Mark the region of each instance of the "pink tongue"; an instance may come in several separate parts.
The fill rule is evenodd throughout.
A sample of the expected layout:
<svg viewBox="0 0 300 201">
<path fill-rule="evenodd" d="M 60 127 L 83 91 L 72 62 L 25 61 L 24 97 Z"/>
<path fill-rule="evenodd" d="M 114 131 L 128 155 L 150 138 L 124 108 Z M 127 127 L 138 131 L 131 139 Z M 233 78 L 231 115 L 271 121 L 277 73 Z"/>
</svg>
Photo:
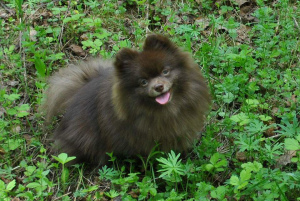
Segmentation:
<svg viewBox="0 0 300 201">
<path fill-rule="evenodd" d="M 157 97 L 156 96 L 156 100 L 159 104 L 163 104 L 162 105 L 167 103 L 169 100 L 170 96 L 170 92 L 167 92 L 163 94 Z"/>
</svg>

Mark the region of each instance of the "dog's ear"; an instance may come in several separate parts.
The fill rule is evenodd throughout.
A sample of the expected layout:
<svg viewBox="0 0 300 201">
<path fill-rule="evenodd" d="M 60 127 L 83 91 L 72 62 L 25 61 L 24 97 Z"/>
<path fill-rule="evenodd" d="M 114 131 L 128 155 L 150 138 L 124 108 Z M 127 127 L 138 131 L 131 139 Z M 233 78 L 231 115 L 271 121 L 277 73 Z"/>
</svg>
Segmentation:
<svg viewBox="0 0 300 201">
<path fill-rule="evenodd" d="M 129 64 L 137 57 L 139 53 L 136 51 L 132 50 L 128 48 L 124 48 L 117 53 L 115 63 L 114 63 L 117 70 L 121 71 L 125 68 L 131 67 L 130 66 Z"/>
<path fill-rule="evenodd" d="M 178 48 L 175 45 L 175 44 L 170 41 L 167 37 L 160 35 L 151 35 L 147 37 L 145 42 L 144 45 L 143 49 L 144 51 L 153 50 L 163 50 L 173 52 L 177 51 Z"/>
</svg>

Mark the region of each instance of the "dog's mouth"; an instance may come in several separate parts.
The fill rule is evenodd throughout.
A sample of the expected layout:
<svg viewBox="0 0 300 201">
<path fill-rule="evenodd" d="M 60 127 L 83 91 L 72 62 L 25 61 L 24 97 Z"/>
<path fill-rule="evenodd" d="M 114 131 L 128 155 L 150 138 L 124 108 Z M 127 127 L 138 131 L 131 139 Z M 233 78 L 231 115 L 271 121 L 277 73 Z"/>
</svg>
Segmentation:
<svg viewBox="0 0 300 201">
<path fill-rule="evenodd" d="M 166 104 L 170 101 L 171 97 L 171 92 L 169 91 L 166 92 L 160 95 L 155 98 L 156 102 L 157 102 L 162 105 Z"/>
</svg>

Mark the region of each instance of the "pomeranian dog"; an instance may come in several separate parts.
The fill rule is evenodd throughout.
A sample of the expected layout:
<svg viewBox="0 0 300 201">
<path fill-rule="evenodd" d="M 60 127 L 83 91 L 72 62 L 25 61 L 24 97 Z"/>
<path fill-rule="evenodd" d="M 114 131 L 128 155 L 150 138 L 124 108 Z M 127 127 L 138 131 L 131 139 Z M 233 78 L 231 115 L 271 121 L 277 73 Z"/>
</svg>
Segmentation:
<svg viewBox="0 0 300 201">
<path fill-rule="evenodd" d="M 198 66 L 191 58 L 189 54 L 180 50 L 166 37 L 159 35 L 152 35 L 147 37 L 141 52 L 126 48 L 119 51 L 114 62 L 99 59 L 61 69 L 49 79 L 49 87 L 46 93 L 46 99 L 41 109 L 46 113 L 46 118 L 49 122 L 53 116 L 64 113 L 63 117 L 54 134 L 55 141 L 61 151 L 77 157 L 77 162 L 86 161 L 101 165 L 107 162 L 107 152 L 112 152 L 116 155 L 130 156 L 139 154 L 145 156 L 150 153 L 151 149 L 158 144 L 161 151 L 186 151 L 191 146 L 201 130 L 211 102 L 208 88 Z"/>
</svg>

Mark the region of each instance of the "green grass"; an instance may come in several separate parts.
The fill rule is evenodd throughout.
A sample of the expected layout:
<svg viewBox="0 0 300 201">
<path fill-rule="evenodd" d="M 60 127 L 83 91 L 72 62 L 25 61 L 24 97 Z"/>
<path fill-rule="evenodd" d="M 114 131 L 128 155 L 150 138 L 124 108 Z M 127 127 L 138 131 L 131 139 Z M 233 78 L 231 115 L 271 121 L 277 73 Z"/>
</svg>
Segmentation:
<svg viewBox="0 0 300 201">
<path fill-rule="evenodd" d="M 121 1 L 111 0 L 95 1 L 91 0 L 71 1 L 4 0 L 0 6 L 0 63 L 0 200 L 98 200 L 209 200 L 300 200 L 300 26 L 300 3 L 296 1 L 281 0 L 277 1 L 259 0 L 241 6 L 233 0 L 211 1 L 183 1 L 133 0 Z M 214 102 L 201 138 L 187 156 L 181 156 L 179 152 L 161 153 L 154 150 L 147 158 L 139 157 L 123 160 L 110 153 L 111 165 L 93 169 L 86 164 L 67 166 L 72 157 L 64 154 L 52 156 L 50 139 L 55 125 L 45 128 L 43 117 L 37 112 L 46 87 L 46 79 L 53 72 L 71 62 L 84 59 L 71 51 L 70 45 L 80 45 L 89 56 L 99 56 L 103 58 L 112 58 L 122 47 L 140 48 L 148 33 L 160 33 L 168 36 L 185 50 L 190 52 L 201 68 L 208 82 Z M 248 13 L 251 18 L 245 18 L 245 6 L 249 6 Z"/>
</svg>

